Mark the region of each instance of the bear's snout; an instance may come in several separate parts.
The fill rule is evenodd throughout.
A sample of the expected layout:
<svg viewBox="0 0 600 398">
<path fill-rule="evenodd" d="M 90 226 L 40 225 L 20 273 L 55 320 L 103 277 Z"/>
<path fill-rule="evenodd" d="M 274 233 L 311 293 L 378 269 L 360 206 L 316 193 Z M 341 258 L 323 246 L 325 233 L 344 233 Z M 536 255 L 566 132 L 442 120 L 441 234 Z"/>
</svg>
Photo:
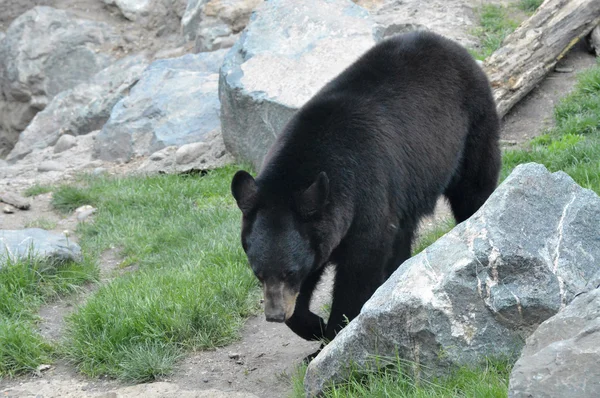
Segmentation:
<svg viewBox="0 0 600 398">
<path fill-rule="evenodd" d="M 295 307 L 296 300 L 298 293 L 289 288 L 284 282 L 278 282 L 274 283 L 263 283 L 264 301 L 265 306 L 264 309 L 266 320 L 269 322 L 277 322 L 281 323 L 286 321 L 293 315 Z"/>
</svg>

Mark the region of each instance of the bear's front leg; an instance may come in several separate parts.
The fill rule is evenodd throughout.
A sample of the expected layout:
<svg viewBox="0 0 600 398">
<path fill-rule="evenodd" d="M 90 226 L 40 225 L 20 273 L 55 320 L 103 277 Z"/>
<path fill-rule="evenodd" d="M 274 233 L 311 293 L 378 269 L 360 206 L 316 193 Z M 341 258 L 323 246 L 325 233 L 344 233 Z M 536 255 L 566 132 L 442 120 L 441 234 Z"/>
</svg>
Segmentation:
<svg viewBox="0 0 600 398">
<path fill-rule="evenodd" d="M 322 340 L 326 329 L 326 325 L 323 319 L 311 311 L 309 307 L 313 292 L 321 277 L 324 271 L 325 267 L 321 268 L 309 275 L 303 282 L 296 303 L 294 313 L 285 323 L 292 331 L 302 338 L 309 341 L 315 341 Z"/>
</svg>

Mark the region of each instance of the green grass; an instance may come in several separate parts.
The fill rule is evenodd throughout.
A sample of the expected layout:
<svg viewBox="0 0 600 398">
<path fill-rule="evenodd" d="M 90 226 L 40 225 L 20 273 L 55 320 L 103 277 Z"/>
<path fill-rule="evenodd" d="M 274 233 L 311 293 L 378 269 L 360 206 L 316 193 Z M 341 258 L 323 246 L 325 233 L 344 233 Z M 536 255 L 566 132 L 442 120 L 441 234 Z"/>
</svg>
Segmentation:
<svg viewBox="0 0 600 398">
<path fill-rule="evenodd" d="M 523 11 L 530 13 L 534 12 L 543 2 L 545 0 L 520 0 L 517 4 L 518 8 L 522 10 Z"/>
<path fill-rule="evenodd" d="M 493 53 L 496 50 L 501 47 L 503 40 L 512 32 L 516 29 L 520 23 L 509 17 L 508 8 L 496 5 L 482 5 L 479 11 L 480 26 L 473 29 L 472 34 L 480 40 L 480 47 L 471 51 L 471 53 L 476 59 L 483 60 Z"/>
<path fill-rule="evenodd" d="M 407 398 L 445 398 L 449 397 L 458 398 L 503 398 L 507 397 L 508 384 L 511 368 L 511 362 L 506 360 L 487 360 L 477 368 L 463 367 L 457 369 L 449 376 L 428 381 L 422 379 L 416 380 L 408 376 L 409 372 L 405 371 L 407 365 L 401 360 L 397 358 L 393 360 L 384 361 L 390 365 L 382 370 L 369 370 L 353 371 L 345 381 L 329 387 L 322 396 L 326 398 L 360 397 L 371 398 L 386 398 L 390 397 Z M 297 398 L 304 397 L 303 379 L 306 371 L 306 366 L 300 366 L 292 379 L 292 397 Z"/>
<path fill-rule="evenodd" d="M 412 250 L 412 256 L 416 255 L 432 244 L 452 229 L 456 224 L 453 217 L 451 217 L 446 219 L 435 225 L 432 229 L 428 231 L 424 234 L 418 237 L 416 241 Z"/>
<path fill-rule="evenodd" d="M 591 189 L 600 194 L 600 64 L 579 75 L 577 84 L 573 92 L 560 101 L 554 111 L 555 127 L 530 142 L 527 148 L 505 151 L 503 158 L 503 165 L 502 178 L 506 177 L 519 163 L 535 162 L 543 164 L 552 172 L 562 170 L 568 174 L 580 185 L 586 188 Z"/>
<path fill-rule="evenodd" d="M 33 371 L 42 363 L 48 363 L 54 350 L 36 331 L 37 311 L 42 304 L 59 296 L 71 293 L 84 283 L 95 280 L 97 273 L 97 269 L 91 261 L 85 260 L 80 264 L 71 262 L 63 264 L 50 265 L 31 258 L 15 261 L 7 260 L 0 270 L 0 377 L 11 376 Z"/>
<path fill-rule="evenodd" d="M 37 184 L 29 188 L 24 192 L 24 196 L 29 197 L 47 193 L 52 192 L 53 188 L 51 186 L 45 185 L 41 185 Z"/>
<path fill-rule="evenodd" d="M 103 374 L 127 380 L 140 381 L 151 380 L 168 373 L 183 350 L 203 349 L 226 345 L 236 339 L 245 318 L 258 309 L 258 285 L 249 268 L 239 242 L 240 213 L 229 191 L 231 177 L 238 168 L 231 166 L 208 173 L 205 177 L 168 175 L 120 178 L 101 176 L 84 178 L 77 186 L 61 186 L 54 192 L 54 205 L 66 211 L 88 203 L 98 209 L 93 223 L 79 225 L 83 251 L 96 256 L 117 244 L 124 266 L 137 265 L 137 270 L 116 279 L 104 286 L 68 319 L 66 353 L 84 373 L 94 376 Z"/>
</svg>

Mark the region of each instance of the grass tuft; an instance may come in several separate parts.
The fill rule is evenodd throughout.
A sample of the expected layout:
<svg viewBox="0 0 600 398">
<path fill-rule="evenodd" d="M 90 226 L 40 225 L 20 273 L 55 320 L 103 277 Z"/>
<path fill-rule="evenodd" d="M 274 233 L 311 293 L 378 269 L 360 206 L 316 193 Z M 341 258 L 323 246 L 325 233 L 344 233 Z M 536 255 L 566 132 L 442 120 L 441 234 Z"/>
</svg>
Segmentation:
<svg viewBox="0 0 600 398">
<path fill-rule="evenodd" d="M 209 173 L 202 177 L 191 175 L 163 175 L 144 177 L 87 177 L 80 187 L 59 188 L 55 194 L 63 208 L 73 208 L 81 204 L 90 204 L 98 209 L 94 222 L 79 226 L 83 251 L 97 255 L 118 242 L 123 265 L 136 265 L 137 270 L 116 279 L 104 286 L 68 319 L 68 340 L 65 346 L 67 354 L 85 374 L 94 376 L 104 374 L 129 380 L 146 380 L 168 371 L 181 349 L 204 349 L 225 345 L 236 339 L 245 318 L 258 309 L 257 282 L 248 266 L 239 241 L 240 213 L 230 193 L 230 180 L 237 168 L 230 166 Z M 123 359 L 145 351 L 152 357 L 148 361 Z"/>
<path fill-rule="evenodd" d="M 391 397 L 408 398 L 444 398 L 448 397 L 465 398 L 475 397 L 498 398 L 506 398 L 509 378 L 512 366 L 512 361 L 487 359 L 477 367 L 460 367 L 446 377 L 436 378 L 429 381 L 422 379 L 417 380 L 409 376 L 411 364 L 398 357 L 394 359 L 378 358 L 379 366 L 371 370 L 367 369 L 354 370 L 346 380 L 330 387 L 323 394 L 324 398 L 366 397 L 383 398 Z M 307 366 L 300 366 L 292 379 L 292 397 L 304 397 L 303 381 Z"/>
<path fill-rule="evenodd" d="M 517 4 L 518 8 L 525 12 L 532 13 L 542 4 L 544 0 L 520 0 Z"/>
<path fill-rule="evenodd" d="M 0 377 L 7 376 L 11 377 L 16 375 L 34 370 L 39 365 L 50 361 L 53 350 L 36 331 L 37 310 L 41 304 L 58 296 L 70 293 L 78 289 L 80 285 L 95 280 L 97 276 L 97 269 L 91 261 L 86 260 L 80 264 L 69 262 L 64 264 L 50 265 L 31 257 L 16 261 L 6 260 L 0 269 Z"/>
<path fill-rule="evenodd" d="M 439 223 L 433 228 L 422 235 L 418 237 L 412 251 L 412 256 L 416 255 L 432 244 L 455 227 L 456 224 L 452 216 L 444 220 Z"/>
<path fill-rule="evenodd" d="M 577 84 L 573 92 L 560 101 L 555 109 L 554 116 L 556 123 L 555 127 L 549 130 L 543 135 L 532 140 L 527 148 L 505 151 L 503 158 L 502 178 L 506 177 L 520 163 L 535 162 L 543 164 L 552 172 L 562 170 L 568 174 L 580 185 L 586 188 L 591 189 L 600 194 L 600 64 L 578 75 Z"/>
<path fill-rule="evenodd" d="M 174 365 L 182 356 L 182 351 L 172 344 L 150 343 L 142 343 L 140 344 L 127 347 L 122 353 L 122 358 L 119 364 L 120 369 L 119 378 L 126 381 L 136 383 L 151 382 L 168 375 L 172 373 Z"/>
<path fill-rule="evenodd" d="M 479 48 L 471 51 L 471 53 L 476 59 L 483 60 L 493 53 L 496 50 L 501 47 L 503 40 L 516 29 L 518 23 L 509 17 L 508 8 L 497 5 L 483 5 L 479 11 L 480 25 L 471 32 L 480 40 L 481 44 Z"/>
<path fill-rule="evenodd" d="M 29 197 L 36 196 L 47 193 L 52 192 L 53 188 L 50 186 L 37 184 L 25 190 L 24 195 L 24 196 Z"/>
</svg>

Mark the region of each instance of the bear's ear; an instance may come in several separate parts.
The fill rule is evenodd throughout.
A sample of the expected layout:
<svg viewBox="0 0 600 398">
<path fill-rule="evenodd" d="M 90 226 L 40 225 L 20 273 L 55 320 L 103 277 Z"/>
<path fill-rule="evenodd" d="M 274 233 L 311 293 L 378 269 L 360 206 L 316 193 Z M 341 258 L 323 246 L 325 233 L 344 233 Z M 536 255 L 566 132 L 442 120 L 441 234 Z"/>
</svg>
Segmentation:
<svg viewBox="0 0 600 398">
<path fill-rule="evenodd" d="M 320 214 L 327 202 L 329 191 L 329 180 L 325 172 L 321 172 L 313 183 L 304 191 L 297 196 L 297 207 L 302 217 L 312 217 Z"/>
<path fill-rule="evenodd" d="M 240 209 L 244 215 L 247 215 L 255 205 L 257 197 L 257 187 L 254 179 L 247 171 L 239 170 L 233 177 L 231 185 L 231 191 Z"/>
</svg>

